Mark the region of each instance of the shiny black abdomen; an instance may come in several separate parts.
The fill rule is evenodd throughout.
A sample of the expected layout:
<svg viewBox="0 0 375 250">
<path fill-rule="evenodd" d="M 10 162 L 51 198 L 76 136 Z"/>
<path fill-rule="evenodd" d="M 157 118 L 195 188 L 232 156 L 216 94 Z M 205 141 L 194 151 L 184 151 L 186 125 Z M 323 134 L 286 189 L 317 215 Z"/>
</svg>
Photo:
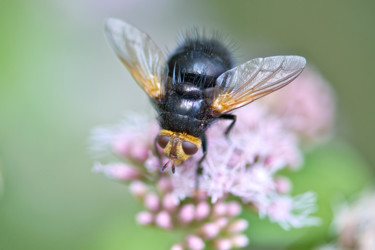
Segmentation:
<svg viewBox="0 0 375 250">
<path fill-rule="evenodd" d="M 190 83 L 181 83 L 173 85 L 164 98 L 163 103 L 160 107 L 159 116 L 159 120 L 162 128 L 176 132 L 185 132 L 194 136 L 200 137 L 210 122 L 213 118 L 210 113 L 210 103 L 209 99 L 205 97 L 205 91 Z"/>
<path fill-rule="evenodd" d="M 159 122 L 162 128 L 176 132 L 185 132 L 196 137 L 200 137 L 204 132 L 209 124 L 216 118 L 212 116 L 211 108 L 212 96 L 210 89 L 215 86 L 216 79 L 219 75 L 232 68 L 233 64 L 229 51 L 218 41 L 210 39 L 188 39 L 183 43 L 170 56 L 168 62 L 168 76 L 169 80 L 165 95 L 158 108 L 159 116 Z"/>
</svg>

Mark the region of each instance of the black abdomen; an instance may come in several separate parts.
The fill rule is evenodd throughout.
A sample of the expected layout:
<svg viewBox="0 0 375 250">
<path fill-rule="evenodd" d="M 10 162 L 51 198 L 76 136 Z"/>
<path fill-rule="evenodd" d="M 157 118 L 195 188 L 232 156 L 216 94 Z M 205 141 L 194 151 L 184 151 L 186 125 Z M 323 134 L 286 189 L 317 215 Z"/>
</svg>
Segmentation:
<svg viewBox="0 0 375 250">
<path fill-rule="evenodd" d="M 199 137 L 205 130 L 207 126 L 213 118 L 210 114 L 210 103 L 205 95 L 205 92 L 198 87 L 190 83 L 182 83 L 173 85 L 164 99 L 159 112 L 160 124 L 162 128 L 176 132 L 185 132 L 191 135 Z"/>
</svg>

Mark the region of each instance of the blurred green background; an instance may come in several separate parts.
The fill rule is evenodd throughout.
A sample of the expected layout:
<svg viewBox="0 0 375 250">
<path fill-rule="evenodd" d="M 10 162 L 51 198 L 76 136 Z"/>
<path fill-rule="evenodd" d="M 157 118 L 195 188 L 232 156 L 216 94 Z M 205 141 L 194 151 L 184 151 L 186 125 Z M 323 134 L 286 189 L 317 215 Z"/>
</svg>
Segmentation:
<svg viewBox="0 0 375 250">
<path fill-rule="evenodd" d="M 338 194 L 349 195 L 354 194 L 373 179 L 375 128 L 374 98 L 375 60 L 375 1 L 288 1 L 167 1 L 33 0 L 1 0 L 0 5 L 0 171 L 3 181 L 0 203 L 0 249 L 165 249 L 179 239 L 177 234 L 142 228 L 135 224 L 134 216 L 139 206 L 128 194 L 126 188 L 91 172 L 92 160 L 88 152 L 88 135 L 91 128 L 98 125 L 117 123 L 128 110 L 152 114 L 148 100 L 116 58 L 105 42 L 103 34 L 103 24 L 106 17 L 113 16 L 127 20 L 151 35 L 161 48 L 173 49 L 177 33 L 185 28 L 193 26 L 212 28 L 223 31 L 237 44 L 238 61 L 242 62 L 252 57 L 282 54 L 297 54 L 305 56 L 309 62 L 316 66 L 336 91 L 339 111 L 337 137 L 334 142 L 308 154 L 305 167 L 301 172 L 290 174 L 294 180 L 296 194 L 311 189 L 319 193 L 320 214 L 324 219 L 323 228 L 284 232 L 265 221 L 250 223 L 249 232 L 253 246 L 266 248 L 284 242 L 280 246 L 292 243 L 291 247 L 309 246 L 326 240 L 332 213 L 330 208 Z"/>
</svg>

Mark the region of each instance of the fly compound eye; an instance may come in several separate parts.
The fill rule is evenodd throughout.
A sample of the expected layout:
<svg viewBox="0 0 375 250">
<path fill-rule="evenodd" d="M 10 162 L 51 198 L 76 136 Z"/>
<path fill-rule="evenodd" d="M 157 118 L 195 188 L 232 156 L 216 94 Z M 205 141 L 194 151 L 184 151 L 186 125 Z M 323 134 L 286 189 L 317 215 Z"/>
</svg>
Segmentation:
<svg viewBox="0 0 375 250">
<path fill-rule="evenodd" d="M 170 138 L 169 136 L 163 135 L 159 135 L 157 139 L 157 141 L 160 146 L 160 147 L 165 148 L 169 142 Z"/>
<path fill-rule="evenodd" d="M 198 151 L 198 147 L 194 144 L 188 141 L 184 141 L 182 144 L 182 148 L 185 154 L 189 155 L 193 155 L 194 154 Z"/>
</svg>

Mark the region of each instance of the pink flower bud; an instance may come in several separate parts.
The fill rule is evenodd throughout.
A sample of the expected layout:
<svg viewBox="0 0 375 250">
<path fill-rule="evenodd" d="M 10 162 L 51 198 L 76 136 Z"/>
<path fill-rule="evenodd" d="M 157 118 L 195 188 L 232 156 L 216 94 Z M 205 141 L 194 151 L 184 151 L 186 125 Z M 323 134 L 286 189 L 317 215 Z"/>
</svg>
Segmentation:
<svg viewBox="0 0 375 250">
<path fill-rule="evenodd" d="M 238 233 L 243 231 L 247 229 L 248 225 L 248 222 L 244 219 L 239 219 L 230 223 L 229 227 L 228 227 L 227 231 L 233 233 Z"/>
<path fill-rule="evenodd" d="M 195 212 L 195 219 L 198 221 L 205 219 L 209 215 L 210 211 L 210 207 L 207 202 L 199 202 L 201 203 L 197 204 Z"/>
<path fill-rule="evenodd" d="M 190 204 L 185 204 L 181 209 L 178 215 L 178 218 L 181 223 L 186 224 L 190 222 L 194 219 L 195 209 L 194 210 L 194 205 Z"/>
<path fill-rule="evenodd" d="M 130 145 L 126 139 L 119 137 L 121 138 L 119 138 L 113 142 L 113 146 L 112 146 L 115 153 L 120 154 L 118 155 L 128 156 L 130 151 Z"/>
<path fill-rule="evenodd" d="M 227 250 L 232 248 L 232 244 L 230 240 L 228 239 L 221 238 L 221 239 L 216 240 L 214 243 L 214 244 L 216 248 L 216 249 L 223 250 Z"/>
<path fill-rule="evenodd" d="M 120 163 L 111 164 L 105 165 L 99 164 L 101 163 L 96 163 L 94 166 L 93 171 L 96 172 L 105 174 L 108 177 L 112 179 L 128 181 L 140 178 L 142 175 L 139 169 L 136 168 L 132 166 Z"/>
<path fill-rule="evenodd" d="M 160 201 L 158 196 L 154 193 L 148 193 L 145 198 L 144 203 L 147 208 L 152 211 L 157 211 L 159 209 L 160 205 Z"/>
<path fill-rule="evenodd" d="M 130 185 L 129 187 L 130 191 L 135 197 L 143 199 L 142 198 L 147 194 L 148 190 L 148 187 L 141 181 L 133 181 Z"/>
<path fill-rule="evenodd" d="M 231 217 L 232 217 L 236 216 L 240 214 L 242 210 L 241 205 L 237 202 L 234 201 L 227 203 L 227 215 Z"/>
<path fill-rule="evenodd" d="M 169 193 L 165 195 L 163 201 L 163 208 L 164 206 L 165 210 L 170 211 L 170 212 L 175 210 L 176 209 L 178 205 L 178 201 L 175 196 L 171 193 Z"/>
<path fill-rule="evenodd" d="M 220 202 L 216 203 L 213 207 L 213 215 L 217 217 L 225 216 L 227 212 L 227 204 L 226 204 L 222 202 Z"/>
<path fill-rule="evenodd" d="M 118 164 L 111 167 L 110 172 L 111 177 L 115 179 L 128 181 L 137 179 L 141 177 L 141 173 L 138 168 L 133 167 L 123 164 Z"/>
<path fill-rule="evenodd" d="M 147 146 L 142 143 L 136 143 L 132 145 L 130 149 L 130 157 L 138 161 L 143 162 L 145 161 L 148 155 L 148 150 Z"/>
<path fill-rule="evenodd" d="M 290 179 L 288 179 L 284 177 L 279 177 L 275 179 L 275 183 L 276 191 L 282 194 L 289 193 L 289 192 L 291 188 L 291 184 L 289 180 Z"/>
<path fill-rule="evenodd" d="M 175 244 L 177 245 L 173 245 L 171 249 L 172 250 L 184 250 L 184 247 L 180 244 Z"/>
<path fill-rule="evenodd" d="M 202 249 L 206 246 L 205 245 L 204 241 L 200 238 L 194 235 L 190 235 L 186 237 L 186 242 L 187 246 L 189 249 L 198 250 Z"/>
<path fill-rule="evenodd" d="M 201 228 L 201 234 L 207 239 L 211 239 L 217 236 L 220 231 L 220 228 L 214 223 L 205 223 Z"/>
<path fill-rule="evenodd" d="M 224 218 L 220 218 L 214 223 L 221 229 L 227 226 L 228 222 L 228 218 L 222 217 Z"/>
<path fill-rule="evenodd" d="M 240 248 L 246 247 L 249 243 L 249 240 L 247 236 L 242 234 L 240 235 L 236 235 L 231 238 L 231 241 L 233 245 L 233 247 Z"/>
<path fill-rule="evenodd" d="M 139 212 L 136 217 L 136 220 L 139 224 L 144 225 L 150 225 L 153 221 L 153 216 L 150 212 L 146 211 L 141 211 L 143 212 Z"/>
<path fill-rule="evenodd" d="M 163 177 L 159 179 L 157 185 L 158 189 L 160 192 L 165 193 L 172 191 L 173 188 L 172 183 L 170 179 L 165 177 Z"/>
<path fill-rule="evenodd" d="M 148 152 L 148 156 L 144 163 L 145 168 L 150 172 L 152 173 L 153 172 L 160 171 L 160 163 L 157 157 L 153 155 L 152 151 L 150 149 Z"/>
<path fill-rule="evenodd" d="M 290 217 L 290 213 L 292 209 L 292 199 L 288 197 L 280 197 L 282 198 L 275 199 L 272 204 L 270 204 L 267 210 L 267 212 L 271 220 L 277 221 L 281 221 L 285 220 Z"/>
<path fill-rule="evenodd" d="M 162 211 L 156 215 L 155 221 L 156 225 L 162 228 L 167 229 L 172 229 L 172 221 L 171 217 L 169 213 L 165 211 Z"/>
</svg>

